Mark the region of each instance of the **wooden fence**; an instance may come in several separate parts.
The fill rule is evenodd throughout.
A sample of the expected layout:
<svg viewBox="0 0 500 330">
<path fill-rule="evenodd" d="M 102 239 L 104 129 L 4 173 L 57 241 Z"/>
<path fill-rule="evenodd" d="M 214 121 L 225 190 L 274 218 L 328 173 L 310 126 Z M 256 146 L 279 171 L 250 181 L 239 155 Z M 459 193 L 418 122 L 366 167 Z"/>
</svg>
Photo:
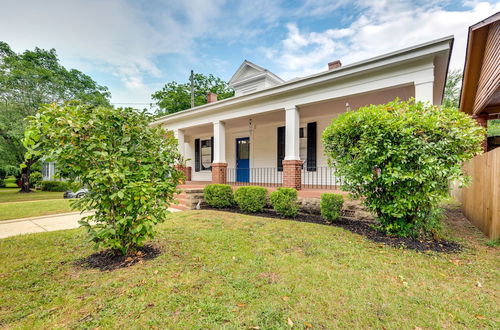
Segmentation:
<svg viewBox="0 0 500 330">
<path fill-rule="evenodd" d="M 457 189 L 453 189 L 452 195 L 461 202 L 463 214 L 489 237 L 493 239 L 500 237 L 500 148 L 495 149 L 475 157 L 464 165 L 464 170 L 471 178 L 471 183 L 467 188 Z"/>
</svg>

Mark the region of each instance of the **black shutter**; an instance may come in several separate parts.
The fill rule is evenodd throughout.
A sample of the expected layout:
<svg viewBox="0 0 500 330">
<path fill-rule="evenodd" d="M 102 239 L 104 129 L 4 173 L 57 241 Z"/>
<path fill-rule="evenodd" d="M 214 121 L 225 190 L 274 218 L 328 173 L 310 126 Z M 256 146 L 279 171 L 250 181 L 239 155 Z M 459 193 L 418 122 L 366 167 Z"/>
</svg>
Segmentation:
<svg viewBox="0 0 500 330">
<path fill-rule="evenodd" d="M 211 163 L 213 163 L 214 157 L 214 138 L 212 135 L 211 140 Z M 210 166 L 210 170 L 212 170 L 212 166 Z"/>
<path fill-rule="evenodd" d="M 317 124 L 316 122 L 312 122 L 307 124 L 307 170 L 310 171 L 316 171 L 317 167 L 316 157 L 317 143 Z"/>
<path fill-rule="evenodd" d="M 200 139 L 195 139 L 195 172 L 199 172 L 200 170 L 200 163 L 201 165 L 200 156 Z"/>
<path fill-rule="evenodd" d="M 278 127 L 277 130 L 277 167 L 278 171 L 283 171 L 283 166 L 282 161 L 284 160 L 285 154 L 285 127 Z"/>
</svg>

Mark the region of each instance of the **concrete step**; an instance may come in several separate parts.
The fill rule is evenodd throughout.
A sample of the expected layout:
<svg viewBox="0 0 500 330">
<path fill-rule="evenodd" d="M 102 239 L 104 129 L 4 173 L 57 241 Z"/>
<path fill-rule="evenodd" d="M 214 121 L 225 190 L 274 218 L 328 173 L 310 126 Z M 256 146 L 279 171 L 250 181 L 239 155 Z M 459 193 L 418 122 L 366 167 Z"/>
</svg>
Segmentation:
<svg viewBox="0 0 500 330">
<path fill-rule="evenodd" d="M 185 210 L 190 210 L 192 209 L 186 206 L 187 205 L 177 204 L 172 204 L 168 207 L 175 209 L 184 211 Z"/>
</svg>

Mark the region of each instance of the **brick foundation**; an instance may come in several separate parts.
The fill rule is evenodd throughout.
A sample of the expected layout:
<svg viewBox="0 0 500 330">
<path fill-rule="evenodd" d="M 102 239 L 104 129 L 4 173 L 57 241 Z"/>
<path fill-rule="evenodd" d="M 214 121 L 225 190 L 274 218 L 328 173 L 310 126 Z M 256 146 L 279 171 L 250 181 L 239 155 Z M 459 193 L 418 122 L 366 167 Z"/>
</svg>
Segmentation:
<svg viewBox="0 0 500 330">
<path fill-rule="evenodd" d="M 302 160 L 283 160 L 282 164 L 283 164 L 283 187 L 294 188 L 300 191 L 301 187 L 301 174 Z"/>
<path fill-rule="evenodd" d="M 487 125 L 488 117 L 490 117 L 486 114 L 482 114 L 480 115 L 473 115 L 472 118 L 475 119 L 478 124 L 486 129 L 487 129 Z M 483 151 L 486 152 L 488 151 L 488 140 L 486 135 L 485 138 L 482 143 Z"/>
<path fill-rule="evenodd" d="M 212 163 L 212 183 L 222 184 L 226 184 L 227 182 L 227 163 Z"/>
<path fill-rule="evenodd" d="M 174 165 L 174 168 L 179 171 L 180 171 L 184 174 L 185 178 L 182 183 L 185 183 L 185 181 L 191 181 L 191 175 L 192 169 L 189 165 L 188 167 L 180 165 Z"/>
</svg>

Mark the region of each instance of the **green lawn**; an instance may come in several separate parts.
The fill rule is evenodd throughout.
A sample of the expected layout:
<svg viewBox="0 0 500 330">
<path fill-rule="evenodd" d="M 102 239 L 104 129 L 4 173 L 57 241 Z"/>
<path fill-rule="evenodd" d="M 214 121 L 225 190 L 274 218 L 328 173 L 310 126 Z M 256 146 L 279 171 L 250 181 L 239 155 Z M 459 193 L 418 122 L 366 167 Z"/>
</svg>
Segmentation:
<svg viewBox="0 0 500 330">
<path fill-rule="evenodd" d="M 488 123 L 488 127 L 487 132 L 489 137 L 498 136 L 500 136 L 500 119 L 495 119 L 493 120 L 489 120 Z"/>
<path fill-rule="evenodd" d="M 0 191 L 0 203 L 8 202 L 27 201 L 39 200 L 56 199 L 63 199 L 63 192 L 56 192 L 38 191 L 30 193 L 18 193 L 19 188 L 2 188 Z"/>
<path fill-rule="evenodd" d="M 453 231 L 459 240 L 470 239 L 464 251 L 458 254 L 424 254 L 377 244 L 337 227 L 262 218 L 203 210 L 173 213 L 169 221 L 159 226 L 159 234 L 153 243 L 164 251 L 158 258 L 111 272 L 80 268 L 74 262 L 92 253 L 92 247 L 82 229 L 28 235 L 0 240 L 0 328 L 197 328 L 286 329 L 293 322 L 293 328 L 384 328 L 393 329 L 438 328 L 498 328 L 500 312 L 500 249 L 484 245 L 485 240 L 469 225 Z"/>
<path fill-rule="evenodd" d="M 32 201 L 8 203 L 0 203 L 0 221 L 5 220 L 21 218 L 47 215 L 60 213 L 71 212 L 70 201 L 66 199 L 53 199 L 55 200 Z"/>
</svg>

